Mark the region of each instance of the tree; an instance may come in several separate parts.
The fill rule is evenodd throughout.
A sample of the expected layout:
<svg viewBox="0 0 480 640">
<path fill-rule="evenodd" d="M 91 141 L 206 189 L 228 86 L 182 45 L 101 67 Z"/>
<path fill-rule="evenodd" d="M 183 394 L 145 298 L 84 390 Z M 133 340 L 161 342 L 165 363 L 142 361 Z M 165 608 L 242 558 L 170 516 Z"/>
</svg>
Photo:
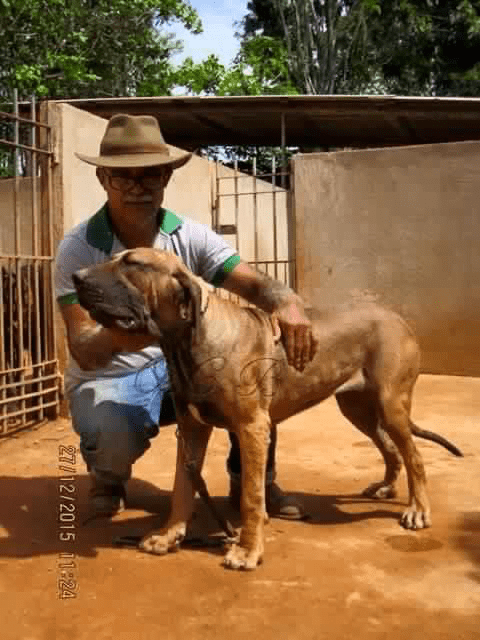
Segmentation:
<svg viewBox="0 0 480 640">
<path fill-rule="evenodd" d="M 415 95 L 480 95 L 480 0 L 386 0 L 381 3 L 381 12 L 374 16 L 369 26 L 370 37 L 375 66 L 383 78 L 389 93 Z"/>
<path fill-rule="evenodd" d="M 170 92 L 173 69 L 169 57 L 182 46 L 164 29 L 171 21 L 177 20 L 194 33 L 201 32 L 201 23 L 195 10 L 185 0 L 0 0 L 0 31 L 2 35 L 3 53 L 0 62 L 0 94 L 10 96 L 12 88 L 18 88 L 21 98 L 33 93 L 41 97 L 59 98 L 161 94 Z"/>
<path fill-rule="evenodd" d="M 357 84 L 361 76 L 360 69 L 368 68 L 368 42 L 367 21 L 371 14 L 378 11 L 379 0 L 251 0 L 248 5 L 249 12 L 243 22 L 243 38 L 247 39 L 253 35 L 261 33 L 280 40 L 286 49 L 289 81 L 294 84 L 300 93 L 313 94 L 325 94 L 338 93 L 347 86 Z"/>
<path fill-rule="evenodd" d="M 259 34 L 277 39 L 286 46 L 289 79 L 301 93 L 325 94 L 336 93 L 389 93 L 419 95 L 480 95 L 480 0 L 250 0 L 247 14 L 242 23 L 244 40 Z"/>
</svg>

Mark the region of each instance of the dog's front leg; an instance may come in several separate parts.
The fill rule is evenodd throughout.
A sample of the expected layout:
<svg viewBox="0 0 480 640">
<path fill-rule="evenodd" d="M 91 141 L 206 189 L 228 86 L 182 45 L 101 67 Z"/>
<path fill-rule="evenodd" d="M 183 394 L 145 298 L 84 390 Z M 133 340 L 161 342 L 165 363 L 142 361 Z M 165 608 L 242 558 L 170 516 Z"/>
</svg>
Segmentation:
<svg viewBox="0 0 480 640">
<path fill-rule="evenodd" d="M 176 550 L 185 537 L 187 526 L 192 516 L 194 503 L 195 491 L 186 468 L 186 463 L 195 462 L 199 471 L 201 471 L 209 438 L 212 431 L 212 426 L 200 425 L 189 416 L 179 420 L 178 427 L 177 462 L 170 515 L 165 526 L 159 530 L 151 532 L 143 538 L 140 544 L 140 548 L 148 552 L 159 555 L 163 555 L 170 551 Z"/>
<path fill-rule="evenodd" d="M 236 432 L 239 440 L 242 470 L 241 477 L 241 508 L 242 526 L 239 543 L 232 546 L 226 555 L 224 561 L 225 566 L 232 569 L 238 569 L 253 570 L 261 562 L 264 550 L 264 527 L 266 510 L 265 499 L 265 476 L 268 444 L 271 425 L 268 413 L 264 411 L 259 411 L 255 421 L 244 425 L 240 425 Z"/>
</svg>

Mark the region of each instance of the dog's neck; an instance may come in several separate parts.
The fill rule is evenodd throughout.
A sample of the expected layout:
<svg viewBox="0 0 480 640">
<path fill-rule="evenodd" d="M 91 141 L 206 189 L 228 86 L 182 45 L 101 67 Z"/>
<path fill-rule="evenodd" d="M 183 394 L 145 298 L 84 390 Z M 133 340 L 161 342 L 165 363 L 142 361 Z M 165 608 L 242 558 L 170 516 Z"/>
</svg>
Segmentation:
<svg viewBox="0 0 480 640">
<path fill-rule="evenodd" d="M 242 344 L 242 333 L 247 325 L 251 325 L 251 335 L 271 335 L 274 344 L 280 341 L 280 331 L 278 325 L 269 314 L 255 308 L 240 307 L 235 303 L 220 298 L 213 294 L 209 294 L 208 304 L 204 305 L 202 312 L 196 316 L 196 322 L 191 321 L 167 331 L 163 331 L 159 341 L 166 359 L 174 392 L 180 396 L 199 399 L 200 403 L 209 398 L 214 400 L 215 377 L 221 379 L 221 372 L 228 363 L 233 352 L 238 351 Z M 235 314 L 225 313 L 230 306 L 235 307 Z M 266 328 L 268 333 L 263 334 L 258 325 Z M 253 353 L 252 361 L 258 356 Z"/>
</svg>

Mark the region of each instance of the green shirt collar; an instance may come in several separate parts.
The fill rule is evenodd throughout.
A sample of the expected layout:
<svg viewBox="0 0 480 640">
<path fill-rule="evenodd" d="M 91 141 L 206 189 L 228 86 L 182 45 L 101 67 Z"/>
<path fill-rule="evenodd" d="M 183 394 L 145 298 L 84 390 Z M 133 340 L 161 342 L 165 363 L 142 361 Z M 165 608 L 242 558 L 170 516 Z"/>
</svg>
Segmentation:
<svg viewBox="0 0 480 640">
<path fill-rule="evenodd" d="M 91 217 L 87 223 L 86 238 L 88 244 L 95 248 L 100 250 L 107 254 L 111 253 L 113 246 L 114 238 L 114 234 L 108 209 L 106 202 L 98 212 Z M 170 235 L 176 231 L 182 224 L 182 219 L 173 212 L 162 207 L 159 211 L 161 217 L 160 230 L 164 233 Z"/>
</svg>

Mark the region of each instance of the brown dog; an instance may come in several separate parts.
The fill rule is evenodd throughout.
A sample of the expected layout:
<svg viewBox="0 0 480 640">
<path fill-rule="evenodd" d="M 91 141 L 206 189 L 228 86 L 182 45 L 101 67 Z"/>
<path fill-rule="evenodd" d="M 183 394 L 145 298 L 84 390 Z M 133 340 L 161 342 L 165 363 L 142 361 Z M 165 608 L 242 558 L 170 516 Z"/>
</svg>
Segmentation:
<svg viewBox="0 0 480 640">
<path fill-rule="evenodd" d="M 338 392 L 337 400 L 344 415 L 375 443 L 384 457 L 386 468 L 384 480 L 370 486 L 365 492 L 371 497 L 392 497 L 403 459 L 407 471 L 410 500 L 400 524 L 409 529 L 420 529 L 431 525 L 423 462 L 412 438 L 412 433 L 438 442 L 457 455 L 462 455 L 455 447 L 439 436 L 421 430 L 410 421 L 412 393 L 419 369 L 419 349 L 413 332 L 397 314 L 370 303 L 339 309 L 327 309 L 310 313 L 319 346 L 315 356 L 301 374 L 288 365 L 285 351 L 274 319 L 260 310 L 242 307 L 213 295 L 204 281 L 193 275 L 175 254 L 152 249 L 132 249 L 119 254 L 110 262 L 80 271 L 74 277 L 81 304 L 94 313 L 101 324 L 137 331 L 146 331 L 157 337 L 167 359 L 175 401 L 180 438 L 171 513 L 165 527 L 146 536 L 141 543 L 142 549 L 161 555 L 177 547 L 183 538 L 193 510 L 194 491 L 184 465 L 194 460 L 201 469 L 212 426 L 224 427 L 236 433 L 239 439 L 242 459 L 242 526 L 239 542 L 231 547 L 224 560 L 226 567 L 252 569 L 261 561 L 264 549 L 265 483 L 266 454 L 271 424 L 285 419 L 327 398 L 359 371 L 363 374 L 364 384 Z"/>
</svg>

